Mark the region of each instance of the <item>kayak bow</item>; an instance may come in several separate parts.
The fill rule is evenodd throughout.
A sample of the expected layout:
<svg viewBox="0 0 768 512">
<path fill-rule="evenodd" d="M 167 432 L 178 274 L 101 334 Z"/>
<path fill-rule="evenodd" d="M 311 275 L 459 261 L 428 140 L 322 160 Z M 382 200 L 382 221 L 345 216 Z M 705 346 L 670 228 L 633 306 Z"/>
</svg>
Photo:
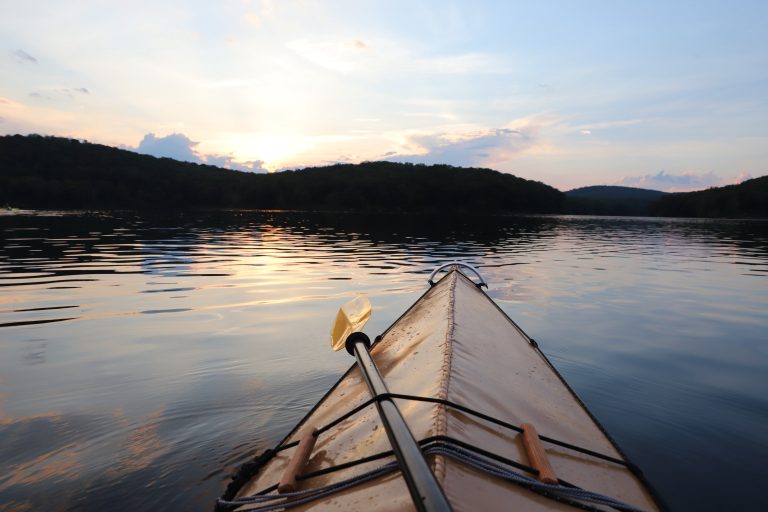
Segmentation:
<svg viewBox="0 0 768 512">
<path fill-rule="evenodd" d="M 217 504 L 217 510 L 363 510 L 383 511 L 424 510 L 412 497 L 403 475 L 406 468 L 389 443 L 391 430 L 377 411 L 386 402 L 401 415 L 448 502 L 442 509 L 465 510 L 660 510 L 662 506 L 636 468 L 626 458 L 532 340 L 479 288 L 486 283 L 472 266 L 480 281 L 477 285 L 460 270 L 464 264 L 454 263 L 439 282 L 430 276 L 431 287 L 371 346 L 368 366 L 387 383 L 381 387 L 367 386 L 367 372 L 352 366 L 283 441 L 240 469 Z M 278 481 L 292 484 L 278 490 Z"/>
</svg>

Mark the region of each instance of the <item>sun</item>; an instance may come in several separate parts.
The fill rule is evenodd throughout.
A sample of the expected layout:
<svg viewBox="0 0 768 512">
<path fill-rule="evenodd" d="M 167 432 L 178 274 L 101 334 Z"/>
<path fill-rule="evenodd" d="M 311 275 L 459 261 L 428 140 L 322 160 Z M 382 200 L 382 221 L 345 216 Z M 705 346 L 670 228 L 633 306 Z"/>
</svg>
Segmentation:
<svg viewBox="0 0 768 512">
<path fill-rule="evenodd" d="M 264 162 L 263 166 L 272 172 L 297 160 L 298 155 L 313 147 L 309 138 L 293 134 L 260 134 L 234 134 L 213 140 L 209 140 L 201 144 L 203 153 L 224 154 L 232 155 L 233 159 L 238 162 L 260 161 Z"/>
</svg>

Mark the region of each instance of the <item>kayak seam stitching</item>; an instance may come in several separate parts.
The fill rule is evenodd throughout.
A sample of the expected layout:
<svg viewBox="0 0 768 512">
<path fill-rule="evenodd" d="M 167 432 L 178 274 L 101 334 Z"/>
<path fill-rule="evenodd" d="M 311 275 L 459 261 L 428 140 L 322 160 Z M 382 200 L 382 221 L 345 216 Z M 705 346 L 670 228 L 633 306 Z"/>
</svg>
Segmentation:
<svg viewBox="0 0 768 512">
<path fill-rule="evenodd" d="M 452 362 L 452 355 L 455 321 L 455 292 L 458 279 L 455 272 L 450 275 L 451 279 L 448 294 L 448 325 L 444 342 L 445 349 L 443 353 L 442 372 L 439 393 L 439 397 L 444 400 L 448 399 Z M 436 431 L 438 435 L 447 435 L 447 408 L 443 405 L 439 405 L 436 409 Z M 445 457 L 440 455 L 435 455 L 435 465 L 434 470 L 436 478 L 442 485 L 444 481 L 446 471 L 445 464 Z"/>
</svg>

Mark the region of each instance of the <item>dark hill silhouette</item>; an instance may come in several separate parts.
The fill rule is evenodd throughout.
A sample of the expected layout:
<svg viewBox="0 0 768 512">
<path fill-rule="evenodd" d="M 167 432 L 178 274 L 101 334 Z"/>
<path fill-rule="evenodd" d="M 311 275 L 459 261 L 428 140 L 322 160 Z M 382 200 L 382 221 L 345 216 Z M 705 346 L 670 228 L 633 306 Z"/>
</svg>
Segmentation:
<svg viewBox="0 0 768 512">
<path fill-rule="evenodd" d="M 655 190 L 621 186 L 600 185 L 596 186 L 590 186 L 573 189 L 565 192 L 567 196 L 578 197 L 614 199 L 626 199 L 635 200 L 654 201 L 667 194 L 666 192 Z"/>
<path fill-rule="evenodd" d="M 578 188 L 564 192 L 568 197 L 568 213 L 585 214 L 642 216 L 652 215 L 652 204 L 667 193 L 659 191 L 629 187 L 600 185 Z"/>
<path fill-rule="evenodd" d="M 768 176 L 763 176 L 758 178 L 747 180 L 739 184 L 693 192 L 668 194 L 661 198 L 653 206 L 653 214 L 664 216 L 697 217 L 761 218 L 768 218 Z"/>
<path fill-rule="evenodd" d="M 55 137 L 13 135 L 0 138 L 0 203 L 25 208 L 224 208 L 385 211 L 455 211 L 509 213 L 559 213 L 564 211 L 565 195 L 550 186 L 488 169 L 461 168 L 444 165 L 427 166 L 387 162 L 366 162 L 359 164 L 343 164 L 269 174 L 255 174 L 149 156 L 101 145 Z"/>
</svg>

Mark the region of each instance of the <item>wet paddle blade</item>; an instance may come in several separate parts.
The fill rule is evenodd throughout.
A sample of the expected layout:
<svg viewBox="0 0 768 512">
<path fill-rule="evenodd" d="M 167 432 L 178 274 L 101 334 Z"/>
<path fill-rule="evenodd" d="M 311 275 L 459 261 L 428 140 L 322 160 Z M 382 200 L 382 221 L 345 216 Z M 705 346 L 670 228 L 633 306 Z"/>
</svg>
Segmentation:
<svg viewBox="0 0 768 512">
<path fill-rule="evenodd" d="M 345 342 L 348 336 L 353 332 L 360 331 L 370 318 L 372 311 L 372 307 L 370 302 L 366 296 L 362 295 L 358 296 L 342 306 L 339 311 L 331 331 L 331 345 L 334 351 L 337 351 L 344 347 Z"/>
</svg>

